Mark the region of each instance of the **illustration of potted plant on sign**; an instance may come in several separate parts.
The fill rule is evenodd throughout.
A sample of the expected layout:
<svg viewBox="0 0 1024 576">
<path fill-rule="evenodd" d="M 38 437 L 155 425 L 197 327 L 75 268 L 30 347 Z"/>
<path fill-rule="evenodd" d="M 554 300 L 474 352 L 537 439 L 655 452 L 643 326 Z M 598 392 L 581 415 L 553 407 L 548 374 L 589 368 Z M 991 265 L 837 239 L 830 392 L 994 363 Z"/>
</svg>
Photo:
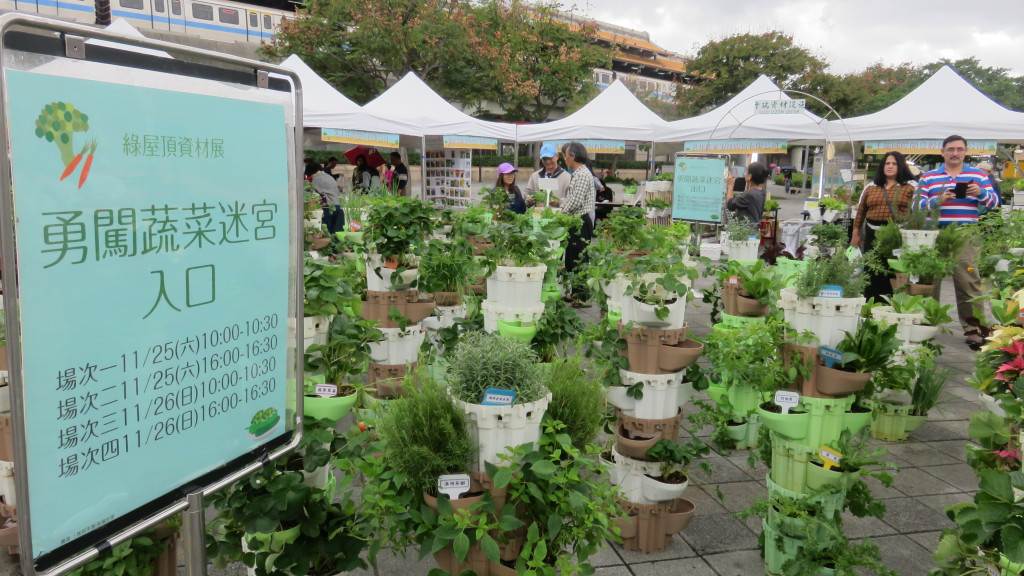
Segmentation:
<svg viewBox="0 0 1024 576">
<path fill-rule="evenodd" d="M 59 178 L 62 181 L 72 174 L 83 160 L 85 161 L 77 183 L 80 190 L 88 177 L 92 164 L 98 141 L 94 139 L 86 143 L 76 155 L 73 137 L 74 132 L 87 132 L 89 128 L 88 116 L 75 108 L 73 104 L 62 102 L 53 102 L 44 107 L 35 122 L 35 133 L 37 137 L 55 143 L 60 152 L 64 169 Z"/>
<path fill-rule="evenodd" d="M 250 440 L 259 441 L 267 437 L 274 429 L 280 421 L 280 416 L 276 408 L 271 407 L 266 409 L 258 411 L 253 417 L 250 424 L 247 428 Z"/>
</svg>

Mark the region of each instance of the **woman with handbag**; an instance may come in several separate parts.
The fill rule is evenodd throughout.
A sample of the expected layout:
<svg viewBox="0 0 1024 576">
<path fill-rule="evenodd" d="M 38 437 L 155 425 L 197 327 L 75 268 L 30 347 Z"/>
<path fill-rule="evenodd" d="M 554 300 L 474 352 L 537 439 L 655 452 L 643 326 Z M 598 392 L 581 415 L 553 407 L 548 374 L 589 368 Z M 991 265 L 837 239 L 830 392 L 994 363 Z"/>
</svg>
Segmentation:
<svg viewBox="0 0 1024 576">
<path fill-rule="evenodd" d="M 906 216 L 915 191 L 913 177 L 902 153 L 895 151 L 890 151 L 885 155 L 876 172 L 874 180 L 865 188 L 859 201 L 851 239 L 851 246 L 858 247 L 865 253 L 871 250 L 876 232 L 881 226 L 891 221 L 900 221 Z M 879 301 L 883 295 L 892 295 L 893 291 L 888 275 L 868 272 L 869 281 L 864 291 L 864 296 Z M 865 226 L 862 244 L 860 231 Z"/>
</svg>

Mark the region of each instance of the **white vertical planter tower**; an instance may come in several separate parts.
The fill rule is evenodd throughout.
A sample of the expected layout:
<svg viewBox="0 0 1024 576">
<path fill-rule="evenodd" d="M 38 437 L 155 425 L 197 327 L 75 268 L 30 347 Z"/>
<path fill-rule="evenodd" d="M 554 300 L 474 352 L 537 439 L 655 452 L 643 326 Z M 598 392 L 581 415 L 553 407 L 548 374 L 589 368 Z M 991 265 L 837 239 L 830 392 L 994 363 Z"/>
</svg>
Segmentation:
<svg viewBox="0 0 1024 576">
<path fill-rule="evenodd" d="M 903 250 L 907 252 L 917 252 L 926 247 L 934 247 L 940 230 L 901 230 L 901 234 L 903 245 Z"/>
<path fill-rule="evenodd" d="M 796 297 L 796 287 L 786 287 L 781 290 L 779 305 L 784 311 L 785 320 L 798 332 L 811 331 L 815 336 L 815 341 L 806 345 L 816 347 L 822 345 L 834 348 L 845 336 L 845 332 L 855 333 L 861 309 L 866 301 L 864 297 L 854 298 L 832 298 L 822 297 L 800 298 Z"/>
<path fill-rule="evenodd" d="M 487 280 L 487 299 L 480 304 L 484 317 L 484 329 L 489 332 L 497 331 L 497 321 L 529 323 L 537 322 L 544 311 L 544 305 L 542 301 L 542 286 L 548 266 L 541 264 L 536 266 L 526 267 L 497 266 L 494 272 Z"/>
<path fill-rule="evenodd" d="M 472 469 L 485 473 L 485 463 L 490 462 L 496 465 L 503 465 L 497 455 L 506 453 L 508 448 L 527 443 L 534 443 L 540 439 L 542 418 L 550 402 L 552 396 L 549 392 L 545 397 L 533 402 L 503 406 L 497 406 L 467 403 L 456 398 L 454 400 L 467 416 L 466 420 L 470 436 L 478 445 L 478 453 Z"/>
<path fill-rule="evenodd" d="M 371 362 L 378 364 L 390 365 L 409 364 L 417 361 L 419 349 L 425 337 L 425 332 L 420 322 L 409 326 L 404 330 L 397 328 L 379 328 L 384 337 L 378 342 L 369 343 Z"/>
<path fill-rule="evenodd" d="M 657 306 L 639 301 L 631 294 L 623 294 L 620 298 L 621 320 L 624 326 L 631 322 L 648 327 L 662 329 L 681 329 L 685 323 L 686 294 L 669 293 L 660 286 L 655 286 L 651 295 L 668 300 L 674 299 L 673 303 L 667 304 L 668 314 L 665 318 L 658 318 L 656 312 Z M 644 274 L 642 279 L 643 283 L 653 283 L 661 274 Z M 626 279 L 623 286 L 624 292 L 628 287 L 628 279 Z M 684 282 L 689 290 L 690 282 L 686 278 Z"/>
</svg>

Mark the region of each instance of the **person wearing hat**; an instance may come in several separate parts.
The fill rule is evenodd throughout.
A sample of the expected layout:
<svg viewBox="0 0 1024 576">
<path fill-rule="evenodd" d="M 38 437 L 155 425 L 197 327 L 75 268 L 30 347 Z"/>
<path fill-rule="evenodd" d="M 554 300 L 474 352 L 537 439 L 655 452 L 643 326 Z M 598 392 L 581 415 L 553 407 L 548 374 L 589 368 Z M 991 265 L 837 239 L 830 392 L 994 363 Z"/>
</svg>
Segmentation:
<svg viewBox="0 0 1024 576">
<path fill-rule="evenodd" d="M 494 188 L 501 188 L 507 194 L 509 203 L 508 209 L 517 214 L 525 214 L 527 206 L 523 195 L 516 184 L 517 169 L 511 164 L 506 162 L 498 165 L 498 177 Z"/>
<path fill-rule="evenodd" d="M 986 173 L 992 186 L 994 192 L 1001 198 L 1001 188 L 996 178 L 996 174 L 993 169 L 993 165 L 989 162 L 985 161 L 978 164 L 976 167 Z"/>
<path fill-rule="evenodd" d="M 565 169 L 558 165 L 558 151 L 554 145 L 547 143 L 541 147 L 540 153 L 542 168 L 531 175 L 525 189 L 525 193 L 528 204 L 533 205 L 536 193 L 541 190 L 540 179 L 553 179 L 557 180 L 557 186 L 552 193 L 551 206 L 558 206 L 559 198 L 564 197 L 569 188 L 571 176 Z"/>
</svg>

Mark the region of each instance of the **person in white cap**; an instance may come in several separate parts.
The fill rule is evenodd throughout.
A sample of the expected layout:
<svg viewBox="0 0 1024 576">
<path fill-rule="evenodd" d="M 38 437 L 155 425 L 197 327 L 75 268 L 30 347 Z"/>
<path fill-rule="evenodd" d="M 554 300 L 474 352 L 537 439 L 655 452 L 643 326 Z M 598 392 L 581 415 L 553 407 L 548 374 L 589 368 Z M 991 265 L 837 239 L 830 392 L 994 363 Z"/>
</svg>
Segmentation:
<svg viewBox="0 0 1024 576">
<path fill-rule="evenodd" d="M 535 194 L 541 190 L 540 179 L 553 179 L 557 180 L 557 186 L 551 195 L 552 197 L 551 206 L 558 206 L 559 198 L 563 198 L 568 191 L 570 183 L 571 176 L 568 172 L 558 165 L 558 151 L 554 145 L 547 143 L 541 147 L 540 153 L 542 168 L 531 174 L 524 191 L 528 205 L 533 205 L 535 200 Z"/>
</svg>

